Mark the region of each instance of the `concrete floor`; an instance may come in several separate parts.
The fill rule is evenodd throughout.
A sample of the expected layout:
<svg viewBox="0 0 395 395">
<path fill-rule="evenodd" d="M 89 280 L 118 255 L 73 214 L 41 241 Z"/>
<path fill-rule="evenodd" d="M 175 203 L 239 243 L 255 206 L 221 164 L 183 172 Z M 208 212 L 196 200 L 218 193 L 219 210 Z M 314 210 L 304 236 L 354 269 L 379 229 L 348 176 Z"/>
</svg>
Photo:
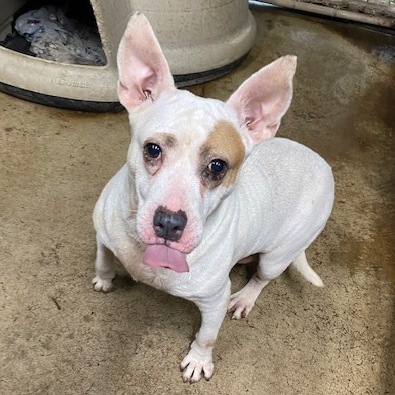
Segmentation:
<svg viewBox="0 0 395 395">
<path fill-rule="evenodd" d="M 394 304 L 395 300 L 394 238 L 394 154 L 395 88 L 394 37 L 366 29 L 272 9 L 254 12 L 259 27 L 256 44 L 246 60 L 236 71 L 216 81 L 192 88 L 197 94 L 224 99 L 250 74 L 282 54 L 292 53 L 299 56 L 293 103 L 279 133 L 303 143 L 319 152 L 332 165 L 337 185 L 337 196 L 333 214 L 324 232 L 307 252 L 311 263 L 327 286 L 318 290 L 290 270 L 265 289 L 248 319 L 239 322 L 225 319 L 214 353 L 216 372 L 211 381 L 190 385 L 182 383 L 178 366 L 199 324 L 199 314 L 194 305 L 132 282 L 120 266 L 115 293 L 103 294 L 93 292 L 91 284 L 95 247 L 91 215 L 94 204 L 103 186 L 124 161 L 129 140 L 129 130 L 126 113 L 94 114 L 67 111 L 38 105 L 0 93 L 0 285 L 0 391 L 1 395 L 30 394 L 290 394 L 395 394 Z M 240 288 L 248 275 L 244 267 L 236 267 L 231 276 L 234 288 Z"/>
</svg>

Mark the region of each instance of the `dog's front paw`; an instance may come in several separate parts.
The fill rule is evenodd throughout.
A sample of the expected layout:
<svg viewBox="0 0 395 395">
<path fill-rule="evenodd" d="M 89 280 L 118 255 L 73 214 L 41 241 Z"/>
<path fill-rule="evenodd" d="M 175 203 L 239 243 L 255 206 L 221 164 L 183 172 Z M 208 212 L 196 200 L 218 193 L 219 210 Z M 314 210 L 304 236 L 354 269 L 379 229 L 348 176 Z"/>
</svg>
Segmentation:
<svg viewBox="0 0 395 395">
<path fill-rule="evenodd" d="M 183 372 L 182 375 L 184 382 L 194 383 L 199 381 L 203 377 L 207 380 L 209 380 L 213 374 L 214 366 L 211 359 L 211 355 L 206 358 L 202 358 L 197 356 L 192 348 L 187 355 L 181 363 L 180 367 Z"/>
<path fill-rule="evenodd" d="M 109 292 L 113 289 L 113 285 L 112 280 L 108 280 L 100 278 L 98 275 L 93 278 L 92 283 L 94 286 L 94 290 L 98 292 L 102 292 L 105 293 Z"/>
</svg>

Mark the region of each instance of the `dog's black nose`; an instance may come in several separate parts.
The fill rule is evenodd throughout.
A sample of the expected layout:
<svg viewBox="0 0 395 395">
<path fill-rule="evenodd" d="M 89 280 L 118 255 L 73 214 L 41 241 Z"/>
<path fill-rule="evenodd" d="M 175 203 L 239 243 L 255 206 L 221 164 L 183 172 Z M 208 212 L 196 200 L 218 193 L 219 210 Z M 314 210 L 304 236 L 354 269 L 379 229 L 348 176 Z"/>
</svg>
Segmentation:
<svg viewBox="0 0 395 395">
<path fill-rule="evenodd" d="M 155 212 L 153 220 L 153 223 L 156 236 L 172 241 L 176 241 L 180 239 L 187 223 L 187 217 L 184 211 L 173 212 L 169 210 L 164 207 L 158 207 Z"/>
</svg>

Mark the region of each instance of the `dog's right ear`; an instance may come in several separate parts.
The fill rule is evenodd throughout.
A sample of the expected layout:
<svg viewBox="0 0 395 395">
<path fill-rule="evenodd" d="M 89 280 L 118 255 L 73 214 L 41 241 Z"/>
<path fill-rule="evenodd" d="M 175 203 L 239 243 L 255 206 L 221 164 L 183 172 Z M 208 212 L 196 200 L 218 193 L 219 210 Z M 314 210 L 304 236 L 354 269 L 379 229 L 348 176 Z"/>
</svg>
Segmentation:
<svg viewBox="0 0 395 395">
<path fill-rule="evenodd" d="M 119 46 L 117 58 L 119 78 L 118 83 L 118 94 L 121 104 L 128 110 L 132 110 L 140 105 L 147 100 L 151 100 L 155 101 L 163 91 L 170 89 L 176 89 L 169 67 L 156 37 L 151 26 L 145 16 L 141 13 L 137 11 L 130 19 Z"/>
</svg>

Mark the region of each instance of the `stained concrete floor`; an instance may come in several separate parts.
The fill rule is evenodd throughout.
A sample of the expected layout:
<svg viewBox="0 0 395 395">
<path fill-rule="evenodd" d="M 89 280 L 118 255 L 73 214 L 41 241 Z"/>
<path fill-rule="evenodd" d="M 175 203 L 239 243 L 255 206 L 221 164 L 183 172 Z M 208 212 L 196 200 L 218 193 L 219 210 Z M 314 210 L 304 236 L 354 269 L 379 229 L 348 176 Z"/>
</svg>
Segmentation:
<svg viewBox="0 0 395 395">
<path fill-rule="evenodd" d="M 311 263 L 327 285 L 324 289 L 314 288 L 293 272 L 287 272 L 265 289 L 248 319 L 238 322 L 225 319 L 214 353 L 216 372 L 211 381 L 190 385 L 182 383 L 178 366 L 199 323 L 199 314 L 194 305 L 132 281 L 119 266 L 115 292 L 106 295 L 93 292 L 91 284 L 95 247 L 91 216 L 95 201 L 106 182 L 124 161 L 129 140 L 129 131 L 126 114 L 89 114 L 49 108 L 0 94 L 0 285 L 0 391 L 1 395 L 30 394 L 307 394 L 395 394 L 394 337 L 395 270 L 394 265 L 394 144 L 395 88 L 394 37 L 368 29 L 271 9 L 254 12 L 259 27 L 256 44 L 245 62 L 231 74 L 216 81 L 192 88 L 197 94 L 225 99 L 241 81 L 265 64 L 283 54 L 291 53 L 299 56 L 293 103 L 279 133 L 306 144 L 324 156 L 333 167 L 337 193 L 333 214 L 325 230 L 308 252 Z M 243 267 L 236 267 L 231 276 L 235 290 L 245 283 L 248 274 Z"/>
</svg>

